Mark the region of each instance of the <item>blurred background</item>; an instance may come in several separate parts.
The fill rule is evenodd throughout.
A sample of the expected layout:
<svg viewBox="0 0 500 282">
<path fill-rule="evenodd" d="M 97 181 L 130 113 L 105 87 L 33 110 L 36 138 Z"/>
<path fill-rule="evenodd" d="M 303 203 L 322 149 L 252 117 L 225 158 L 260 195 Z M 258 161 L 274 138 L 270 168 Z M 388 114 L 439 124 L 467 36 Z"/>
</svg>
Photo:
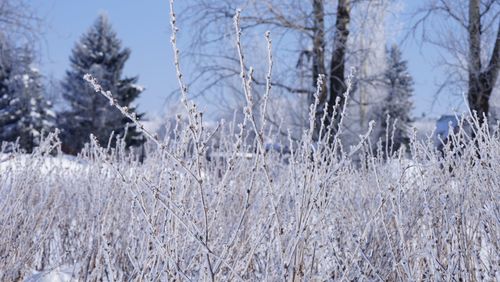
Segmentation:
<svg viewBox="0 0 500 282">
<path fill-rule="evenodd" d="M 263 96 L 268 65 L 265 32 L 271 31 L 273 57 L 272 90 L 268 113 L 264 113 L 271 125 L 289 127 L 297 135 L 308 123 L 308 113 L 319 74 L 325 74 L 326 80 L 321 91 L 325 98 L 320 103 L 332 103 L 345 91 L 348 76 L 352 74 L 351 91 L 347 104 L 346 139 L 353 138 L 366 131 L 370 120 L 375 120 L 377 125 L 375 137 L 383 135 L 387 114 L 399 120 L 398 130 L 408 131 L 411 126 L 430 131 L 439 118 L 467 111 L 472 96 L 487 96 L 488 107 L 486 111 L 478 106 L 482 101 L 476 101 L 472 109 L 496 119 L 499 101 L 498 72 L 498 39 L 500 4 L 494 0 L 438 0 L 420 1 L 398 0 L 350 0 L 346 1 L 298 0 L 277 1 L 271 0 L 184 0 L 175 2 L 179 30 L 177 38 L 184 78 L 189 87 L 189 95 L 205 113 L 208 122 L 223 118 L 237 120 L 245 103 L 240 83 L 233 20 L 236 10 L 241 9 L 242 41 L 246 55 L 246 67 L 254 67 L 254 89 L 257 100 Z M 29 66 L 36 70 L 40 86 L 38 91 L 50 105 L 46 130 L 59 127 L 65 140 L 85 139 L 89 132 L 101 131 L 102 138 L 123 129 L 125 123 L 116 116 L 103 117 L 96 111 L 93 117 L 77 117 L 83 109 L 95 102 L 72 99 L 92 90 L 78 91 L 85 83 L 70 86 L 68 82 L 87 72 L 91 73 L 106 81 L 99 64 L 109 64 L 112 80 L 135 78 L 129 83 L 138 92 L 120 103 L 132 107 L 152 130 L 158 130 L 181 111 L 170 37 L 169 1 L 118 1 L 8 0 L 0 0 L 3 50 L 12 49 L 11 57 L 19 57 L 20 52 L 29 53 Z M 103 49 L 120 56 L 120 52 L 126 50 L 126 58 L 119 59 L 117 68 L 115 59 L 98 58 Z M 477 77 L 478 85 L 489 85 L 485 95 L 471 93 L 473 77 Z M 102 34 L 111 37 L 110 42 L 117 41 L 113 48 L 107 49 L 98 43 Z M 92 36 L 96 36 L 94 51 L 77 50 Z M 115 95 L 122 96 L 118 80 L 107 85 Z M 22 134 L 13 133 L 3 135 L 2 140 L 10 140 Z M 84 144 L 84 140 L 76 148 L 68 151 L 75 152 Z M 478 10 L 477 19 L 473 18 L 476 5 Z M 472 43 L 476 38 L 479 45 L 475 48 Z M 99 24 L 105 31 L 99 35 Z M 86 130 L 77 129 L 83 123 Z M 81 55 L 87 62 L 78 61 Z"/>
</svg>

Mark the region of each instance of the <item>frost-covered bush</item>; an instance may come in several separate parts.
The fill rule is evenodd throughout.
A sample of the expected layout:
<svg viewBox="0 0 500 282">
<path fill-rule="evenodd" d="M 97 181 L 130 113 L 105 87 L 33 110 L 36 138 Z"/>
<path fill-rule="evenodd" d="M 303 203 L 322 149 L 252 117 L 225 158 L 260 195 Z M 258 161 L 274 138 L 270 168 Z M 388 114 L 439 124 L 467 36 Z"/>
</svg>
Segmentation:
<svg viewBox="0 0 500 282">
<path fill-rule="evenodd" d="M 0 222 L 3 231 L 0 240 L 0 279 L 9 281 L 27 277 L 35 271 L 48 270 L 63 266 L 74 271 L 74 276 L 82 280 L 163 280 L 168 279 L 265 280 L 318 279 L 417 280 L 480 279 L 493 280 L 498 277 L 499 250 L 498 241 L 500 137 L 483 128 L 476 132 L 477 145 L 462 130 L 454 135 L 455 144 L 463 144 L 463 148 L 446 146 L 444 156 L 435 150 L 433 143 L 413 139 L 409 147 L 413 159 L 407 159 L 401 150 L 387 160 L 372 156 L 371 143 L 361 143 L 356 152 L 362 164 L 353 162 L 347 149 L 334 151 L 325 146 L 313 150 L 307 133 L 300 142 L 289 142 L 290 154 L 285 154 L 241 146 L 250 128 L 223 124 L 213 136 L 207 132 L 200 135 L 201 140 L 218 137 L 217 147 L 212 147 L 210 139 L 206 146 L 212 149 L 211 158 L 189 151 L 190 130 L 188 126 L 173 139 L 167 139 L 164 147 L 151 150 L 142 164 L 121 145 L 116 149 L 100 147 L 94 140 L 76 159 L 61 155 L 51 156 L 61 145 L 54 135 L 32 154 L 6 153 L 0 156 Z"/>
<path fill-rule="evenodd" d="M 242 67 L 242 85 L 247 103 L 244 121 L 239 124 L 220 123 L 214 131 L 208 131 L 204 126 L 202 115 L 188 97 L 181 74 L 175 40 L 175 16 L 172 12 L 173 42 L 176 65 L 187 123 L 177 125 L 164 141 L 151 134 L 124 108 L 117 107 L 122 114 L 133 120 L 152 144 L 143 163 L 121 142 L 114 148 L 99 143 L 93 138 L 77 158 L 60 154 L 60 140 L 52 134 L 30 155 L 13 152 L 0 154 L 0 280 L 13 281 L 53 270 L 65 271 L 82 281 L 252 280 L 257 281 L 302 280 L 377 280 L 387 281 L 492 280 L 499 279 L 499 227 L 500 139 L 497 128 L 480 126 L 473 117 L 463 118 L 461 124 L 471 124 L 472 131 L 457 130 L 443 147 L 443 152 L 436 151 L 431 137 L 423 141 L 412 138 L 408 147 L 388 155 L 374 153 L 377 149 L 368 136 L 361 136 L 359 144 L 348 148 L 341 143 L 340 133 L 330 137 L 328 128 L 314 130 L 315 117 L 311 115 L 311 127 L 305 130 L 300 140 L 289 140 L 280 147 L 288 150 L 269 150 L 264 140 L 275 140 L 274 133 L 262 117 L 253 114 L 251 69 Z M 99 93 L 112 100 L 112 94 L 101 88 L 93 77 L 85 76 Z M 271 68 L 270 64 L 264 101 L 270 97 Z M 238 52 L 243 67 L 243 50 L 237 39 Z M 268 46 L 271 54 L 271 40 L 267 33 Z M 239 34 L 238 17 L 235 26 Z"/>
</svg>

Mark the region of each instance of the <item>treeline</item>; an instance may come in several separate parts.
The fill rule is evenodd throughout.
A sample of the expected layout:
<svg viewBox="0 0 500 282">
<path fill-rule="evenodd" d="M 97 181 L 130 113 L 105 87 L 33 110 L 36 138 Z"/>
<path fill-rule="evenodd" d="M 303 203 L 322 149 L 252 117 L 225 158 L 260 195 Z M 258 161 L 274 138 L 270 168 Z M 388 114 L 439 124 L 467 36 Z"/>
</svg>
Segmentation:
<svg viewBox="0 0 500 282">
<path fill-rule="evenodd" d="M 0 140 L 5 146 L 14 142 L 24 151 L 31 152 L 38 145 L 41 138 L 56 128 L 60 130 L 63 152 L 76 155 L 89 140 L 89 136 L 93 134 L 101 144 L 115 146 L 117 138 L 123 138 L 127 147 L 143 145 L 145 139 L 135 126 L 122 116 L 116 108 L 112 107 L 106 99 L 97 93 L 82 77 L 88 73 L 93 75 L 105 89 L 111 91 L 119 105 L 127 107 L 130 111 L 135 112 L 132 103 L 145 89 L 137 84 L 138 77 L 124 77 L 122 72 L 125 64 L 131 53 L 130 49 L 124 48 L 105 15 L 101 15 L 75 45 L 70 56 L 70 66 L 61 82 L 61 94 L 65 101 L 60 110 L 55 111 L 51 102 L 47 100 L 42 73 L 34 66 L 35 56 L 32 48 L 16 46 L 16 42 L 6 35 L 0 34 Z M 136 113 L 140 119 L 144 114 Z"/>
<path fill-rule="evenodd" d="M 128 48 L 123 48 L 121 43 L 105 15 L 101 15 L 75 45 L 70 56 L 70 66 L 61 82 L 60 95 L 65 99 L 61 110 L 55 111 L 51 102 L 46 99 L 43 76 L 34 66 L 34 54 L 31 48 L 19 48 L 6 37 L 1 37 L 0 72 L 0 141 L 17 142 L 18 147 L 30 153 L 38 144 L 43 135 L 59 128 L 63 152 L 76 155 L 87 144 L 92 133 L 103 146 L 110 145 L 114 148 L 117 138 L 123 138 L 127 147 L 142 145 L 146 140 L 137 128 L 101 95 L 97 94 L 92 86 L 82 78 L 88 73 L 97 79 L 104 89 L 111 92 L 119 105 L 127 107 L 129 111 L 136 112 L 132 103 L 145 89 L 137 84 L 137 77 L 123 77 L 123 68 L 131 52 Z M 397 46 L 393 45 L 387 51 L 386 69 L 381 80 L 387 93 L 385 100 L 377 110 L 381 125 L 375 137 L 383 141 L 382 147 L 396 150 L 409 141 L 407 130 L 411 122 L 410 113 L 412 108 L 413 80 L 407 69 L 407 64 Z M 138 118 L 144 117 L 142 113 L 135 113 Z"/>
<path fill-rule="evenodd" d="M 275 127 L 284 128 L 282 136 L 286 141 L 290 129 L 292 137 L 298 140 L 310 123 L 310 105 L 316 101 L 314 127 L 317 142 L 332 141 L 339 131 L 346 148 L 353 144 L 373 126 L 370 141 L 375 143 L 382 139 L 382 147 L 395 149 L 399 146 L 389 138 L 394 138 L 404 141 L 411 132 L 409 124 L 412 108 L 407 93 L 412 88 L 406 67 L 399 51 L 385 50 L 394 42 L 401 44 L 418 44 L 435 69 L 436 94 L 446 94 L 453 98 L 448 101 L 455 105 L 462 104 L 465 93 L 468 108 L 479 116 L 480 123 L 493 122 L 498 115 L 493 103 L 497 96 L 500 66 L 500 7 L 498 0 L 442 0 L 438 1 L 346 0 L 329 1 L 325 0 L 268 0 L 264 1 L 242 0 L 194 0 L 188 1 L 180 26 L 188 26 L 198 31 L 189 35 L 192 43 L 188 51 L 197 63 L 190 75 L 197 78 L 190 86 L 208 96 L 218 95 L 226 98 L 229 105 L 228 115 L 246 105 L 243 92 L 234 86 L 244 68 L 253 68 L 254 111 L 259 112 L 263 103 L 269 106 L 264 118 Z M 273 62 L 271 76 L 265 71 L 269 64 L 263 55 L 266 42 L 263 35 L 270 30 Z M 245 53 L 245 66 L 241 67 L 234 41 L 236 36 Z M 263 101 L 268 79 L 274 88 L 270 100 Z M 236 18 L 239 25 L 238 30 L 233 30 Z M 322 128 L 325 141 L 318 137 Z M 422 61 L 416 64 L 422 66 L 428 62 Z M 434 93 L 419 93 L 419 95 L 431 95 Z"/>
</svg>

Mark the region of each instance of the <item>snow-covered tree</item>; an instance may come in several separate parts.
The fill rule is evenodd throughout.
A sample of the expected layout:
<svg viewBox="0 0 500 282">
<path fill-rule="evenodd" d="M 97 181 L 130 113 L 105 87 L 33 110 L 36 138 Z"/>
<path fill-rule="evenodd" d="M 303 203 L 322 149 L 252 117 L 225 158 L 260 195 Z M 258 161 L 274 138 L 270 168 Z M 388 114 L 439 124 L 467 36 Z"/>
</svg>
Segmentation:
<svg viewBox="0 0 500 282">
<path fill-rule="evenodd" d="M 110 91 L 116 99 L 118 104 L 128 108 L 131 112 L 135 112 L 135 108 L 131 104 L 143 90 L 143 87 L 136 85 L 137 77 L 123 78 L 122 73 L 126 61 L 130 55 L 130 50 L 122 47 L 121 43 L 105 15 L 100 15 L 94 24 L 75 46 L 70 57 L 71 68 L 66 72 L 66 76 L 62 84 L 63 90 L 63 96 L 68 102 L 69 109 L 62 113 L 59 122 L 63 132 L 63 140 L 66 150 L 71 153 L 77 153 L 89 139 L 90 134 L 94 134 L 103 145 L 107 144 L 112 133 L 122 136 L 126 134 L 125 139 L 127 146 L 140 146 L 145 140 L 141 133 L 128 119 L 123 117 L 116 108 L 112 107 L 104 97 L 96 93 L 92 87 L 82 78 L 88 73 L 95 77 L 105 90 Z M 139 118 L 143 115 L 137 114 Z"/>
<path fill-rule="evenodd" d="M 54 127 L 55 115 L 51 109 L 51 104 L 44 98 L 44 89 L 41 75 L 36 68 L 33 67 L 33 56 L 31 52 L 28 48 L 21 48 L 17 49 L 11 44 L 5 40 L 0 40 L 0 141 L 14 142 L 19 138 L 19 143 L 21 148 L 29 152 L 38 144 L 43 133 L 47 133 Z"/>
<path fill-rule="evenodd" d="M 395 44 L 387 51 L 387 68 L 384 74 L 384 84 L 386 85 L 388 93 L 382 106 L 380 112 L 381 131 L 379 136 L 382 141 L 382 147 L 387 151 L 394 151 L 399 149 L 402 144 L 409 144 L 408 130 L 412 120 L 410 116 L 413 105 L 412 101 L 413 85 L 413 80 L 408 71 L 407 61 L 403 60 L 401 52 Z"/>
<path fill-rule="evenodd" d="M 18 59 L 20 71 L 14 78 L 14 86 L 18 97 L 20 97 L 21 106 L 20 133 L 19 131 L 21 147 L 28 151 L 32 151 L 33 147 L 38 145 L 39 140 L 43 133 L 47 133 L 55 127 L 55 114 L 52 110 L 52 103 L 45 98 L 45 90 L 40 72 L 34 65 L 34 59 L 30 50 L 22 50 Z"/>
<path fill-rule="evenodd" d="M 14 59 L 12 55 L 11 45 L 2 37 L 0 40 L 0 140 L 5 141 L 10 141 L 14 135 L 14 128 L 19 118 L 19 112 L 16 110 L 19 99 L 15 95 L 11 82 L 14 75 Z"/>
</svg>

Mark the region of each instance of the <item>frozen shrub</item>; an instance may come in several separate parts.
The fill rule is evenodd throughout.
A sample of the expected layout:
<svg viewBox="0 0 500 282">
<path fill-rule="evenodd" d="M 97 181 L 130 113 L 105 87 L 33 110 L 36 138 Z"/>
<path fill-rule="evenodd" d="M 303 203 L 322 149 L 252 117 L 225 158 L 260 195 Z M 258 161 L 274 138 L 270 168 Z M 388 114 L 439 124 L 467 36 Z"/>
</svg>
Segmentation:
<svg viewBox="0 0 500 282">
<path fill-rule="evenodd" d="M 496 130 L 483 128 L 477 130 L 478 142 L 474 142 L 466 132 L 460 130 L 451 136 L 462 146 L 460 154 L 455 154 L 456 147 L 444 146 L 444 155 L 437 151 L 431 142 L 411 140 L 411 160 L 401 151 L 386 160 L 374 155 L 368 138 L 353 153 L 363 159 L 363 166 L 353 163 L 349 151 L 340 153 L 320 144 L 312 151 L 307 134 L 301 142 L 289 142 L 290 153 L 285 155 L 241 146 L 249 127 L 225 125 L 218 128 L 218 147 L 211 149 L 223 154 L 223 158 L 198 158 L 197 152 L 186 154 L 191 133 L 188 126 L 149 153 L 142 164 L 122 146 L 109 150 L 92 141 L 79 157 L 51 156 L 51 152 L 58 151 L 60 143 L 54 135 L 43 141 L 40 148 L 28 155 L 15 152 L 2 154 L 0 158 L 0 222 L 3 229 L 0 239 L 0 280 L 14 280 L 27 277 L 36 272 L 66 266 L 74 270 L 74 276 L 82 280 L 191 279 L 239 280 L 326 279 L 411 280 L 478 279 L 493 280 L 498 278 L 498 194 L 500 151 L 500 139 Z M 204 141 L 212 134 L 201 134 Z"/>
</svg>

